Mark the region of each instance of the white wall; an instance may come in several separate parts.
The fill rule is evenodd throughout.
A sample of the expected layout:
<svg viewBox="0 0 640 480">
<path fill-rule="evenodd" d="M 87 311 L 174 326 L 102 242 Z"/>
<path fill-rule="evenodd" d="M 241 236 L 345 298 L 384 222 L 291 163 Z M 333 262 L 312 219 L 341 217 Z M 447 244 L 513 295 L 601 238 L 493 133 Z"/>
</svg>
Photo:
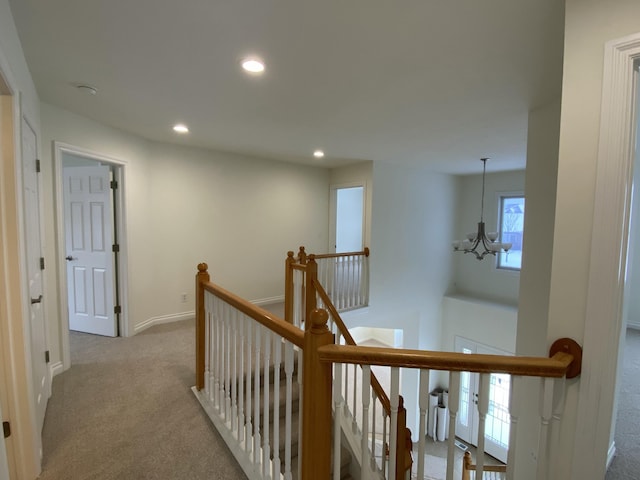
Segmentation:
<svg viewBox="0 0 640 480">
<path fill-rule="evenodd" d="M 581 343 L 584 338 L 593 218 L 602 89 L 604 42 L 640 31 L 640 2 L 633 0 L 602 1 L 596 0 L 567 0 L 560 138 L 556 210 L 549 310 L 548 342 L 561 337 L 569 336 Z M 576 418 L 580 380 L 570 382 L 559 454 L 561 461 L 557 478 L 572 478 L 571 465 L 574 453 Z M 579 454 L 581 458 L 602 459 L 602 452 L 584 448 Z M 595 440 L 581 438 L 580 441 L 596 446 Z M 601 478 L 601 472 L 593 472 L 593 478 Z M 584 351 L 586 359 L 590 352 Z M 579 461 L 577 452 L 575 462 Z"/>
<path fill-rule="evenodd" d="M 625 287 L 625 321 L 627 325 L 640 329 L 640 150 L 636 145 L 636 155 L 634 169 L 633 193 L 632 214 L 630 222 L 630 233 L 628 250 L 627 281 Z M 638 114 L 636 142 L 640 142 L 640 108 L 637 109 Z M 640 105 L 640 95 L 637 103 Z"/>
<path fill-rule="evenodd" d="M 496 268 L 496 257 L 489 256 L 479 261 L 469 254 L 456 253 L 454 278 L 456 292 L 463 295 L 479 298 L 509 305 L 518 305 L 518 300 L 520 272 Z M 457 205 L 455 231 L 447 245 L 451 245 L 451 241 L 464 239 L 467 232 L 476 232 L 481 213 L 482 175 L 460 175 L 459 186 L 459 199 Z M 487 231 L 498 231 L 499 194 L 524 192 L 525 182 L 525 171 L 514 171 L 512 172 L 486 173 L 484 216 Z M 490 171 L 492 161 L 488 160 L 487 167 Z"/>
<path fill-rule="evenodd" d="M 373 167 L 373 184 L 371 246 L 371 300 L 368 314 L 362 316 L 354 315 L 347 318 L 348 326 L 392 327 L 403 330 L 403 347 L 436 350 L 440 349 L 442 296 L 451 289 L 453 253 L 450 248 L 456 199 L 456 177 L 432 173 L 420 169 L 400 167 L 377 161 Z M 413 433 L 417 431 L 417 372 L 403 372 L 402 386 L 407 411 L 416 415 L 409 423 Z"/>
<path fill-rule="evenodd" d="M 329 173 L 327 169 L 311 167 L 185 147 L 149 142 L 47 104 L 42 104 L 43 144 L 47 145 L 42 157 L 46 187 L 45 198 L 54 198 L 51 146 L 53 141 L 59 141 L 126 161 L 125 180 L 129 256 L 129 324 L 131 333 L 139 325 L 159 317 L 193 311 L 194 276 L 198 262 L 207 261 L 213 281 L 249 300 L 256 300 L 282 295 L 284 263 L 287 251 L 304 244 L 312 251 L 325 251 L 327 241 Z M 57 304 L 51 307 L 50 339 L 57 341 L 52 348 L 53 362 L 60 360 L 61 326 Z M 51 200 L 46 202 L 47 238 L 55 238 L 54 206 Z M 50 258 L 58 258 L 57 248 L 51 241 L 46 255 Z M 189 304 L 180 303 L 180 292 L 188 292 Z M 48 273 L 53 283 L 58 273 L 52 269 Z M 56 267 L 65 268 L 59 261 Z"/>
<path fill-rule="evenodd" d="M 448 295 L 443 298 L 442 305 L 442 351 L 455 351 L 454 342 L 457 335 L 491 347 L 510 353 L 515 353 L 518 309 L 514 306 L 502 305 L 491 302 L 455 295 Z"/>
</svg>

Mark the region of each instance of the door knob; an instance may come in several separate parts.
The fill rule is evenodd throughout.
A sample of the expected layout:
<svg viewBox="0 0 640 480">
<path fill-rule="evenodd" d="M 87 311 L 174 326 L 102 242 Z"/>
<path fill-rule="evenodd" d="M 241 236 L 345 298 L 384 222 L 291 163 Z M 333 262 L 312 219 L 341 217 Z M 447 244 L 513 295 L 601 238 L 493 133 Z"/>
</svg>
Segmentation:
<svg viewBox="0 0 640 480">
<path fill-rule="evenodd" d="M 76 257 L 72 257 L 71 255 L 65 257 L 66 260 L 69 261 L 77 260 L 77 258 Z"/>
</svg>

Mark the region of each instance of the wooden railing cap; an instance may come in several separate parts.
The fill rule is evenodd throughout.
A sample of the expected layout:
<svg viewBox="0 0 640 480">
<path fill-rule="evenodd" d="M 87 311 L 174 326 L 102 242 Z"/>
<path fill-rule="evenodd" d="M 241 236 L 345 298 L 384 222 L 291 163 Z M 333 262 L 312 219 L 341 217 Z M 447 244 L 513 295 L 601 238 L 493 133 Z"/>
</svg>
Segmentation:
<svg viewBox="0 0 640 480">
<path fill-rule="evenodd" d="M 208 267 L 207 263 L 203 262 L 198 264 L 197 268 L 200 274 L 201 273 L 205 273 L 208 271 Z"/>
</svg>

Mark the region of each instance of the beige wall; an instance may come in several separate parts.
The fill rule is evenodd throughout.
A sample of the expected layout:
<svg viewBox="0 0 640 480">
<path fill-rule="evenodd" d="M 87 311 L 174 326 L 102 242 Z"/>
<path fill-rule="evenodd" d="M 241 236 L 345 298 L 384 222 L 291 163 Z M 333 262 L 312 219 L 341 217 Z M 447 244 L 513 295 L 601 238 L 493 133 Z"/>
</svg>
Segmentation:
<svg viewBox="0 0 640 480">
<path fill-rule="evenodd" d="M 247 299 L 256 300 L 283 295 L 283 266 L 287 251 L 303 243 L 315 251 L 325 251 L 327 242 L 329 171 L 325 169 L 146 141 L 47 104 L 42 104 L 43 144 L 47 147 L 42 155 L 46 198 L 54 198 L 55 178 L 53 168 L 52 141 L 62 142 L 126 161 L 125 182 L 129 266 L 128 285 L 130 334 L 138 326 L 168 315 L 193 312 L 193 283 L 197 262 L 208 262 L 213 281 Z M 53 362 L 60 361 L 63 324 L 59 314 L 60 304 L 49 304 L 50 334 Z M 47 200 L 46 233 L 49 239 L 56 238 L 55 205 Z M 47 258 L 60 258 L 58 245 L 48 241 Z M 57 283 L 58 272 L 53 268 L 48 273 L 51 284 Z M 180 303 L 181 292 L 188 292 L 188 304 Z M 60 260 L 56 268 L 65 268 Z"/>
</svg>

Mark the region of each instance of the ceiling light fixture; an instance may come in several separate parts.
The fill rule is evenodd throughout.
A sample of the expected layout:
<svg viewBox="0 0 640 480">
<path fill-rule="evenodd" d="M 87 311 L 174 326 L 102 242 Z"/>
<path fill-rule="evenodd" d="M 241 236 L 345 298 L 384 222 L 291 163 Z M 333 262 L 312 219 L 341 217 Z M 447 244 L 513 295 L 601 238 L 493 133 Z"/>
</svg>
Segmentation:
<svg viewBox="0 0 640 480">
<path fill-rule="evenodd" d="M 264 62 L 259 59 L 255 58 L 246 58 L 242 60 L 241 66 L 244 70 L 250 73 L 256 74 L 260 74 L 264 72 L 265 68 Z"/>
<path fill-rule="evenodd" d="M 323 158 L 325 154 L 324 153 L 322 150 L 316 150 L 313 152 L 313 156 L 316 158 Z"/>
<path fill-rule="evenodd" d="M 97 93 L 97 88 L 90 85 L 84 84 L 80 84 L 76 85 L 76 87 L 79 91 L 92 95 L 96 95 Z"/>
<path fill-rule="evenodd" d="M 476 233 L 472 232 L 467 234 L 465 240 L 460 241 L 456 240 L 452 244 L 454 251 L 460 251 L 465 253 L 473 253 L 476 259 L 481 260 L 487 255 L 494 255 L 501 250 L 508 251 L 512 245 L 511 243 L 504 243 L 497 241 L 498 237 L 498 232 L 492 232 L 485 234 L 485 225 L 483 217 L 485 186 L 486 163 L 489 158 L 481 158 L 483 165 L 482 190 L 481 207 L 481 216 Z M 484 251 L 479 252 L 477 247 L 481 247 Z"/>
<path fill-rule="evenodd" d="M 183 124 L 176 124 L 173 128 L 174 131 L 178 133 L 184 134 L 189 132 L 189 130 L 187 126 Z"/>
</svg>

